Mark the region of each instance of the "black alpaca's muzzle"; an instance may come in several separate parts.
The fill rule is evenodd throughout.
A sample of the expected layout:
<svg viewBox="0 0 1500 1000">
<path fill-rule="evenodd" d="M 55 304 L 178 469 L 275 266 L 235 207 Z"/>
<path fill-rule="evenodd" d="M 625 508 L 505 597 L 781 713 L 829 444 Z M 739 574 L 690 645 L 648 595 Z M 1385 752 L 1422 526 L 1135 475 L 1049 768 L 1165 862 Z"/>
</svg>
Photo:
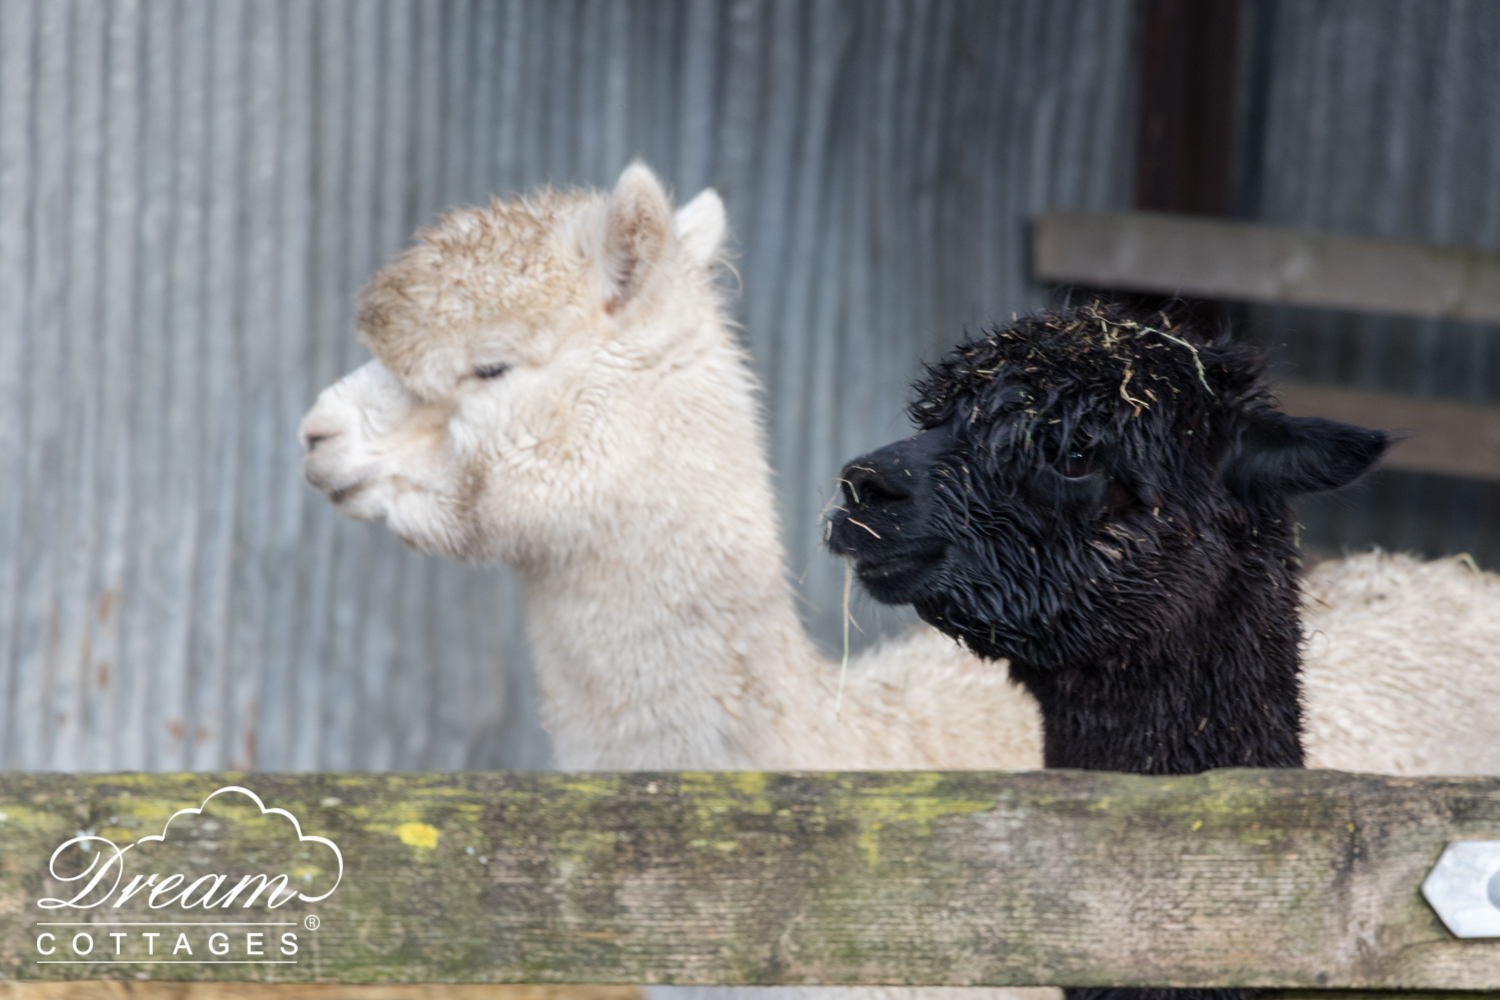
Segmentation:
<svg viewBox="0 0 1500 1000">
<path fill-rule="evenodd" d="M 949 547 L 947 542 L 924 531 L 931 495 L 931 482 L 944 434 L 925 432 L 864 455 L 847 465 L 840 475 L 840 503 L 828 513 L 827 545 L 831 552 L 853 560 L 856 574 L 871 596 L 886 604 L 910 603 L 925 594 Z"/>
</svg>

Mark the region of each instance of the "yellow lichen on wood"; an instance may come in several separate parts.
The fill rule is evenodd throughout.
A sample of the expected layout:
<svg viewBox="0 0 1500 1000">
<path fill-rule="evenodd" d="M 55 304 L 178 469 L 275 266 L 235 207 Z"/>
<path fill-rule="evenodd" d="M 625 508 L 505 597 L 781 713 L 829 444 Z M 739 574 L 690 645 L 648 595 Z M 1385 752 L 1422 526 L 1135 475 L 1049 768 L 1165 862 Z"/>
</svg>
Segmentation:
<svg viewBox="0 0 1500 1000">
<path fill-rule="evenodd" d="M 406 822 L 396 828 L 396 833 L 401 842 L 409 846 L 428 849 L 436 849 L 439 834 L 438 830 L 429 824 L 417 822 Z"/>
</svg>

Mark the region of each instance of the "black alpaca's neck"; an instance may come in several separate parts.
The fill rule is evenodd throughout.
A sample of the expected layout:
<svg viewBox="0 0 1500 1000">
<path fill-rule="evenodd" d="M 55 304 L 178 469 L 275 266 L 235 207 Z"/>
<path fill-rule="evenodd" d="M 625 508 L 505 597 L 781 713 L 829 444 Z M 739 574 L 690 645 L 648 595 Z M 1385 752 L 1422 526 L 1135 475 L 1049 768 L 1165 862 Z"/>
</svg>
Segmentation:
<svg viewBox="0 0 1500 1000">
<path fill-rule="evenodd" d="M 1243 557 L 1196 621 L 1151 648 L 1125 647 L 1100 660 L 1044 670 L 1013 662 L 1011 671 L 1037 698 L 1043 714 L 1045 766 L 1155 774 L 1191 774 L 1218 767 L 1300 767 L 1303 763 L 1299 690 L 1299 592 L 1293 547 L 1262 536 L 1239 553 Z"/>
<path fill-rule="evenodd" d="M 1043 713 L 1045 766 L 1160 774 L 1188 774 L 1218 767 L 1299 767 L 1303 765 L 1299 689 L 1299 590 L 1294 547 L 1286 539 L 1260 538 L 1196 626 L 1145 656 L 1126 648 L 1118 656 L 1066 670 L 1022 671 L 1020 678 L 1039 700 Z M 1252 1000 L 1257 990 L 1074 988 L 1065 990 L 1066 1000 Z"/>
</svg>

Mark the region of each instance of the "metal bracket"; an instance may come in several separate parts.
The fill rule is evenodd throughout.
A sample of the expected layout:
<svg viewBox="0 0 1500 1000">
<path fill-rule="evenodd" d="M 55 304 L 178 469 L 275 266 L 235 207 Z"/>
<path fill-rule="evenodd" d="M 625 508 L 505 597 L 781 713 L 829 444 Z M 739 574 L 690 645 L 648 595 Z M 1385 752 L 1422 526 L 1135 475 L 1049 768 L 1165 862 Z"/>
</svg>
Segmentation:
<svg viewBox="0 0 1500 1000">
<path fill-rule="evenodd" d="M 1500 841 L 1451 841 L 1422 885 L 1423 895 L 1452 933 L 1459 938 L 1500 937 Z"/>
</svg>

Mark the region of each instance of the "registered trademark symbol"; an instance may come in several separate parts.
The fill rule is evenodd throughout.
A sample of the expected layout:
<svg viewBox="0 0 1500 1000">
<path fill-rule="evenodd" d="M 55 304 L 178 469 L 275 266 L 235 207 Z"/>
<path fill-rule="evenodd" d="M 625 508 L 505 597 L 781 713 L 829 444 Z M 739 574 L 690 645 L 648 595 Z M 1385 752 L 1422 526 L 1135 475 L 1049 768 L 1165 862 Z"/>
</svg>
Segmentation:
<svg viewBox="0 0 1500 1000">
<path fill-rule="evenodd" d="M 303 922 L 306 929 L 310 931 L 316 931 L 320 925 L 320 920 L 318 916 L 314 914 L 310 914 L 305 917 Z"/>
</svg>

